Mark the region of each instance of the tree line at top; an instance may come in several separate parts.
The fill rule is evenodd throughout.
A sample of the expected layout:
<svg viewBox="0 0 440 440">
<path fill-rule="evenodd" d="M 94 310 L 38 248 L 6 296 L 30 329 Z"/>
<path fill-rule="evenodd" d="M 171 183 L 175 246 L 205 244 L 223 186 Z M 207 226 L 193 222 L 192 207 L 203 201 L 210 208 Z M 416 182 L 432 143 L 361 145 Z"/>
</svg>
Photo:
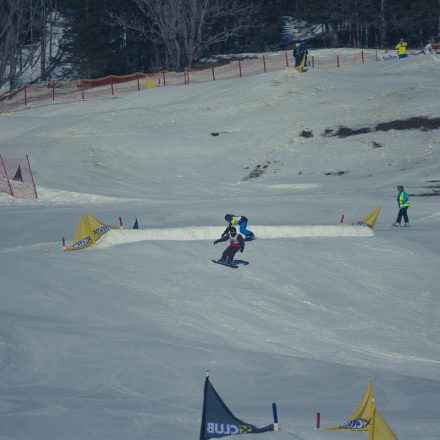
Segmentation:
<svg viewBox="0 0 440 440">
<path fill-rule="evenodd" d="M 113 74 L 125 74 L 137 71 L 149 72 L 163 69 L 181 71 L 184 67 L 201 67 L 204 59 L 217 54 L 252 52 L 291 48 L 296 39 L 303 39 L 306 34 L 308 47 L 330 47 L 353 46 L 367 48 L 393 47 L 400 38 L 405 38 L 410 47 L 419 47 L 431 40 L 440 40 L 440 0 L 292 0 L 158 0 L 0 0 L 0 86 L 9 83 L 11 90 L 21 84 L 23 72 L 31 70 L 38 71 L 38 81 L 50 79 L 55 76 L 92 78 Z M 294 21 L 297 33 L 288 41 L 281 39 L 286 17 Z"/>
</svg>

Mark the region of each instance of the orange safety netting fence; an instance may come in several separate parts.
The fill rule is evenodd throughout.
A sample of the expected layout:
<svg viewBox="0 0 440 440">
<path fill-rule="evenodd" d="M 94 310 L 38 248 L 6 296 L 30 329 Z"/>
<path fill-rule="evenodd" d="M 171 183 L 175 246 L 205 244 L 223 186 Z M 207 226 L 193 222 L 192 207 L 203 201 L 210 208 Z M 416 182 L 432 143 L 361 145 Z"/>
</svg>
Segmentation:
<svg viewBox="0 0 440 440">
<path fill-rule="evenodd" d="M 162 71 L 150 74 L 139 72 L 128 75 L 110 75 L 102 78 L 67 81 L 52 80 L 48 82 L 38 84 L 26 85 L 12 92 L 0 96 L 0 113 L 10 112 L 31 106 L 44 105 L 53 102 L 71 102 L 119 96 L 149 88 L 205 82 L 231 78 L 243 77 L 286 69 L 294 65 L 291 55 L 287 52 L 281 53 L 267 54 L 252 58 L 243 58 L 224 65 L 197 70 L 188 68 L 181 72 L 174 72 Z M 377 56 L 369 52 L 355 51 L 353 53 L 340 55 L 326 56 L 309 55 L 308 62 L 308 68 L 335 67 L 339 68 L 350 64 L 361 64 L 371 61 L 378 61 Z"/>
<path fill-rule="evenodd" d="M 27 198 L 37 198 L 37 192 L 28 156 L 22 157 L 21 158 L 7 159 L 0 154 L 0 192 L 4 192 L 14 197 Z"/>
</svg>

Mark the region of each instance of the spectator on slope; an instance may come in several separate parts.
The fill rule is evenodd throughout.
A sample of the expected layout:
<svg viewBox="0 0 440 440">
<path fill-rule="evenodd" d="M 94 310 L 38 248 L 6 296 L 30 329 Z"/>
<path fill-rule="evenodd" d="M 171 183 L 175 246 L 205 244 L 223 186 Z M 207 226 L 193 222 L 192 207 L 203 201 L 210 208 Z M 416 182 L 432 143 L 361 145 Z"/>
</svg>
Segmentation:
<svg viewBox="0 0 440 440">
<path fill-rule="evenodd" d="M 214 240 L 214 245 L 220 242 L 227 241 L 229 238 L 229 245 L 222 254 L 221 258 L 217 261 L 223 264 L 233 264 L 233 260 L 235 255 L 238 251 L 243 252 L 245 244 L 243 238 L 241 234 L 237 234 L 237 231 L 235 227 L 229 227 L 227 234 L 223 234 L 221 238 L 215 241 Z"/>
<path fill-rule="evenodd" d="M 295 68 L 299 69 L 304 57 L 304 62 L 303 67 L 307 66 L 307 58 L 308 52 L 307 50 L 304 42 L 301 42 L 296 44 L 294 49 L 293 50 L 293 56 L 295 60 Z"/>
<path fill-rule="evenodd" d="M 238 225 L 240 229 L 240 233 L 244 236 L 246 241 L 251 241 L 254 237 L 254 233 L 247 229 L 248 219 L 244 216 L 236 216 L 233 214 L 226 214 L 225 219 L 229 224 L 223 233 L 222 237 L 228 233 L 231 228 Z"/>
<path fill-rule="evenodd" d="M 406 54 L 407 48 L 407 42 L 404 41 L 402 37 L 399 42 L 395 47 L 398 53 L 399 57 L 399 58 L 403 58 L 407 57 L 407 52 Z"/>
<path fill-rule="evenodd" d="M 399 210 L 396 222 L 393 223 L 393 226 L 401 226 L 401 221 L 403 216 L 405 222 L 403 226 L 409 226 L 409 221 L 407 213 L 407 210 L 410 205 L 409 198 L 408 194 L 404 191 L 404 187 L 400 184 L 397 188 L 398 192 L 397 199 Z"/>
<path fill-rule="evenodd" d="M 307 66 L 307 62 L 308 50 L 306 49 L 305 42 L 301 42 L 300 45 L 300 64 L 302 60 L 304 56 L 305 57 L 304 62 L 304 66 Z"/>
<path fill-rule="evenodd" d="M 296 44 L 293 50 L 293 55 L 295 63 L 295 68 L 297 68 L 300 66 L 302 58 L 301 55 L 301 50 L 300 43 L 296 43 Z"/>
</svg>

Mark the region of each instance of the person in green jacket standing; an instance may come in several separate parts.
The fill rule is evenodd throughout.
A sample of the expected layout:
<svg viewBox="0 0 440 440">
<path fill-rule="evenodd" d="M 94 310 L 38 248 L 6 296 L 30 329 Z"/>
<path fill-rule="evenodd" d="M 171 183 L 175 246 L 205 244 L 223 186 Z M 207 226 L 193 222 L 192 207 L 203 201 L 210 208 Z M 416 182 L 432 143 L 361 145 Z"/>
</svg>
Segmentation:
<svg viewBox="0 0 440 440">
<path fill-rule="evenodd" d="M 396 226 L 401 226 L 401 221 L 403 216 L 404 222 L 405 227 L 409 226 L 409 220 L 408 216 L 407 211 L 410 206 L 409 198 L 408 194 L 404 191 L 404 187 L 401 185 L 397 186 L 398 193 L 397 197 L 397 201 L 399 209 L 398 215 L 396 221 L 391 225 Z"/>
</svg>

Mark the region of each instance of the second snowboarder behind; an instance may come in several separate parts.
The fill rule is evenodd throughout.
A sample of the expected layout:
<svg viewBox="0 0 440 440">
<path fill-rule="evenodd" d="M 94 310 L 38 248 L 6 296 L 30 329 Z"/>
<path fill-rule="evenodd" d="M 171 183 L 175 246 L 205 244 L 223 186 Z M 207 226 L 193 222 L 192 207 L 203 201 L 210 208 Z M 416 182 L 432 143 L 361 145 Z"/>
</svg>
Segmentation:
<svg viewBox="0 0 440 440">
<path fill-rule="evenodd" d="M 223 233 L 222 237 L 228 233 L 230 229 L 238 225 L 240 229 L 240 233 L 244 236 L 245 241 L 249 241 L 254 239 L 255 237 L 253 232 L 247 229 L 248 219 L 244 216 L 236 216 L 233 214 L 226 214 L 225 219 L 229 224 Z"/>
</svg>

